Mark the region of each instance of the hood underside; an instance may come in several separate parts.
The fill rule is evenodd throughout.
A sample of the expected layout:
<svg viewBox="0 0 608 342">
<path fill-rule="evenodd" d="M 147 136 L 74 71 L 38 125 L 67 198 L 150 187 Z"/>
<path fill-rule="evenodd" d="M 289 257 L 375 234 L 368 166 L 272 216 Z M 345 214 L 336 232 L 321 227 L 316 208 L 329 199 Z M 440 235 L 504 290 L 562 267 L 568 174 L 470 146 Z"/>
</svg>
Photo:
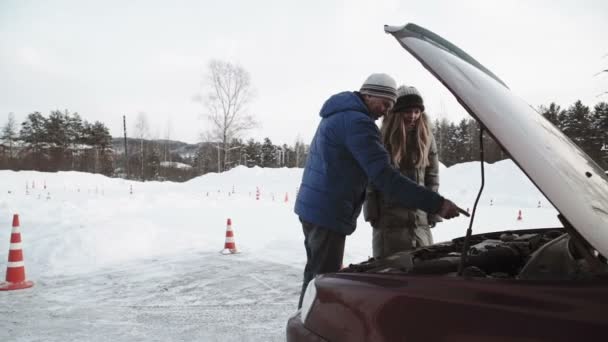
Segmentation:
<svg viewBox="0 0 608 342">
<path fill-rule="evenodd" d="M 495 139 L 529 178 L 565 218 L 587 241 L 591 246 L 604 256 L 608 256 L 608 177 L 600 167 L 584 152 L 559 130 L 523 100 L 511 92 L 504 82 L 474 59 L 456 46 L 432 32 L 413 24 L 408 24 L 400 27 L 385 26 L 385 31 L 393 35 L 403 47 L 422 63 L 434 76 L 448 88 L 461 104 Z"/>
</svg>

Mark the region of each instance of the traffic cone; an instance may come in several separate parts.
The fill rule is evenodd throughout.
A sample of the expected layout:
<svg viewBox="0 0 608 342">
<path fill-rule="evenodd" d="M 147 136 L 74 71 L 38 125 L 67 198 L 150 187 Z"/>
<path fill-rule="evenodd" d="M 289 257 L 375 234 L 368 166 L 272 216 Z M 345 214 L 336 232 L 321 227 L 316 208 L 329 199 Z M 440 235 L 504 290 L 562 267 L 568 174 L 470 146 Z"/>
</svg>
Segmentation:
<svg viewBox="0 0 608 342">
<path fill-rule="evenodd" d="M 16 213 L 13 218 L 12 229 L 8 258 L 8 262 L 6 276 L 6 282 L 0 283 L 0 291 L 16 290 L 28 288 L 33 286 L 33 282 L 29 281 L 26 281 L 25 272 L 21 242 L 21 237 L 19 229 L 19 218 Z"/>
<path fill-rule="evenodd" d="M 522 212 L 523 211 L 519 210 L 517 218 L 518 221 L 521 221 L 522 219 Z"/>
<path fill-rule="evenodd" d="M 234 233 L 232 229 L 231 220 L 232 219 L 228 218 L 227 223 L 226 236 L 224 249 L 219 253 L 224 254 L 233 254 L 238 253 L 235 242 L 234 237 Z"/>
</svg>

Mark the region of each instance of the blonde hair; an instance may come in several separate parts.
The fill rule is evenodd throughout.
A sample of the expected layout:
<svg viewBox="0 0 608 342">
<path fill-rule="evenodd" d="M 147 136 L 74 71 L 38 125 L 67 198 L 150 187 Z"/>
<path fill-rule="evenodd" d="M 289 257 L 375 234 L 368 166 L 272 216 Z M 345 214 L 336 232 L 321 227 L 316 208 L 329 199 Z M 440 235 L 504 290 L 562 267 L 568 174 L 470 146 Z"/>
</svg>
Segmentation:
<svg viewBox="0 0 608 342">
<path fill-rule="evenodd" d="M 415 167 L 418 168 L 427 167 L 429 164 L 429 152 L 431 145 L 431 130 L 425 113 L 421 113 L 420 117 L 417 121 L 413 131 L 416 137 L 415 142 L 415 146 L 407 146 L 408 130 L 401 115 L 391 111 L 384 118 L 381 128 L 382 140 L 389 153 L 392 161 L 397 167 L 409 157 Z"/>
</svg>

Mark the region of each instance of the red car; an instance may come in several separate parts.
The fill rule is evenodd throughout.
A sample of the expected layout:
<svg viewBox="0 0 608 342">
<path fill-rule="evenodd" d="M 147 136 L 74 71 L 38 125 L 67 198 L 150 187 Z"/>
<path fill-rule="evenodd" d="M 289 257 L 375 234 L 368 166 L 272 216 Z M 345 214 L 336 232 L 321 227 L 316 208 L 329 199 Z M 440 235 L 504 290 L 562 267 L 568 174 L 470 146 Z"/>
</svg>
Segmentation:
<svg viewBox="0 0 608 342">
<path fill-rule="evenodd" d="M 472 235 L 470 228 L 465 237 L 442 243 L 352 265 L 337 273 L 320 275 L 308 285 L 301 310 L 288 320 L 287 341 L 601 341 L 608 327 L 608 177 L 596 163 L 546 119 L 518 97 L 495 75 L 459 48 L 437 35 L 412 23 L 401 27 L 384 27 L 390 34 L 448 88 L 463 106 L 502 147 L 559 212 L 562 227 L 553 227 Z"/>
</svg>

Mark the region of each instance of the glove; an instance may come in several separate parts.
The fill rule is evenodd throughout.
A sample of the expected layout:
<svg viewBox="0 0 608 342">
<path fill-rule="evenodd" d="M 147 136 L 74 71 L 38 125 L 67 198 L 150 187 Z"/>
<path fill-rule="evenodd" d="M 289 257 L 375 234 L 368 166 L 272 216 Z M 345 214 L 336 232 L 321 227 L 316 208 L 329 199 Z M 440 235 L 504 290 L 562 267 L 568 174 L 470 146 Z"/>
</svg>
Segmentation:
<svg viewBox="0 0 608 342">
<path fill-rule="evenodd" d="M 456 217 L 458 217 L 460 212 L 459 207 L 449 200 L 444 198 L 444 199 L 440 208 L 439 212 L 437 213 L 440 217 L 444 218 L 449 219 Z"/>
</svg>

